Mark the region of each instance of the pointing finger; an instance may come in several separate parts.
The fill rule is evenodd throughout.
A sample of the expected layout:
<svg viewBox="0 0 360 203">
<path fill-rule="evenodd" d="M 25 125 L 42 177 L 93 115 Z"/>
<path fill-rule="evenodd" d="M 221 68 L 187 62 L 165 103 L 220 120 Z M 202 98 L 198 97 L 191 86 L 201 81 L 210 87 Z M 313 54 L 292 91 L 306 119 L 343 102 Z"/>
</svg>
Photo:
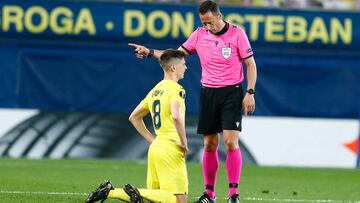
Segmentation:
<svg viewBox="0 0 360 203">
<path fill-rule="evenodd" d="M 132 43 L 128 43 L 128 45 L 133 47 L 138 48 L 139 46 L 139 45 Z"/>
</svg>

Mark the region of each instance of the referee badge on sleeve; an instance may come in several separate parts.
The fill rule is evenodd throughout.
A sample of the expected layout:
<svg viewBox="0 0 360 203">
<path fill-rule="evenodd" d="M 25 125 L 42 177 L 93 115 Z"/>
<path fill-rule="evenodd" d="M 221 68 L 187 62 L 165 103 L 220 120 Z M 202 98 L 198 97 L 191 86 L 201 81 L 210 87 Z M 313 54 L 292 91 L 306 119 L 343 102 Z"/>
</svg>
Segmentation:
<svg viewBox="0 0 360 203">
<path fill-rule="evenodd" d="M 231 55 L 231 48 L 229 47 L 226 47 L 222 48 L 222 54 L 225 59 L 228 59 Z"/>
</svg>

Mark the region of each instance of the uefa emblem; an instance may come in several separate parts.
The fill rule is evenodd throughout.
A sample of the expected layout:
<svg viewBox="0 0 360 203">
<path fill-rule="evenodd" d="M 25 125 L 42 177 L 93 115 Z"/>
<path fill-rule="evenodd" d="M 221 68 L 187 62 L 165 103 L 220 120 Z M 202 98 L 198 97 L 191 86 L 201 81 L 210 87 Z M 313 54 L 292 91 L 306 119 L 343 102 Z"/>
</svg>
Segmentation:
<svg viewBox="0 0 360 203">
<path fill-rule="evenodd" d="M 231 48 L 229 47 L 224 47 L 226 48 L 222 48 L 222 54 L 225 59 L 228 59 L 231 55 Z"/>
</svg>

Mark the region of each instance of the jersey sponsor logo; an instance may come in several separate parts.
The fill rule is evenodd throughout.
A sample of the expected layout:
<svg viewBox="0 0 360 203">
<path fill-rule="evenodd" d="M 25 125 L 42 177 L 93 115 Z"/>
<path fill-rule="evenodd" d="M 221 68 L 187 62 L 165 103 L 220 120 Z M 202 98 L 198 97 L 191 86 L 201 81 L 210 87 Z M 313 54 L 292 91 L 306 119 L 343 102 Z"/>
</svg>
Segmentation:
<svg viewBox="0 0 360 203">
<path fill-rule="evenodd" d="M 246 50 L 246 53 L 251 53 L 252 51 L 252 49 L 250 48 Z"/>
<path fill-rule="evenodd" d="M 228 59 L 231 55 L 231 48 L 229 47 L 226 47 L 222 48 L 222 54 L 225 59 Z"/>
</svg>

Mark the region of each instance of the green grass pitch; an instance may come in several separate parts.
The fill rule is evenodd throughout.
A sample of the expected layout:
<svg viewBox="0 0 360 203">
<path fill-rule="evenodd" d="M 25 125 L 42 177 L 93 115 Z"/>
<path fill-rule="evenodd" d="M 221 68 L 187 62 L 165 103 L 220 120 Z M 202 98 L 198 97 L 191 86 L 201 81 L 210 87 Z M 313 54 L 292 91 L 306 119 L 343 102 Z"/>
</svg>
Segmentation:
<svg viewBox="0 0 360 203">
<path fill-rule="evenodd" d="M 146 176 L 146 164 L 128 161 L 114 160 L 33 160 L 0 158 L 0 202 L 13 203 L 24 202 L 28 203 L 37 202 L 83 202 L 88 192 L 94 189 L 105 179 L 110 179 L 116 187 L 121 187 L 128 182 L 138 187 L 144 187 Z M 242 203 L 250 202 L 271 203 L 291 202 L 338 203 L 360 203 L 360 170 L 352 169 L 324 169 L 302 168 L 272 167 L 263 167 L 247 165 L 243 168 L 239 190 Z M 201 168 L 200 164 L 188 163 L 189 183 L 189 203 L 202 193 L 203 188 Z M 222 162 L 217 179 L 217 203 L 226 202 L 227 190 L 227 185 L 225 167 Z M 105 202 L 121 202 L 114 200 L 108 200 Z"/>
</svg>

